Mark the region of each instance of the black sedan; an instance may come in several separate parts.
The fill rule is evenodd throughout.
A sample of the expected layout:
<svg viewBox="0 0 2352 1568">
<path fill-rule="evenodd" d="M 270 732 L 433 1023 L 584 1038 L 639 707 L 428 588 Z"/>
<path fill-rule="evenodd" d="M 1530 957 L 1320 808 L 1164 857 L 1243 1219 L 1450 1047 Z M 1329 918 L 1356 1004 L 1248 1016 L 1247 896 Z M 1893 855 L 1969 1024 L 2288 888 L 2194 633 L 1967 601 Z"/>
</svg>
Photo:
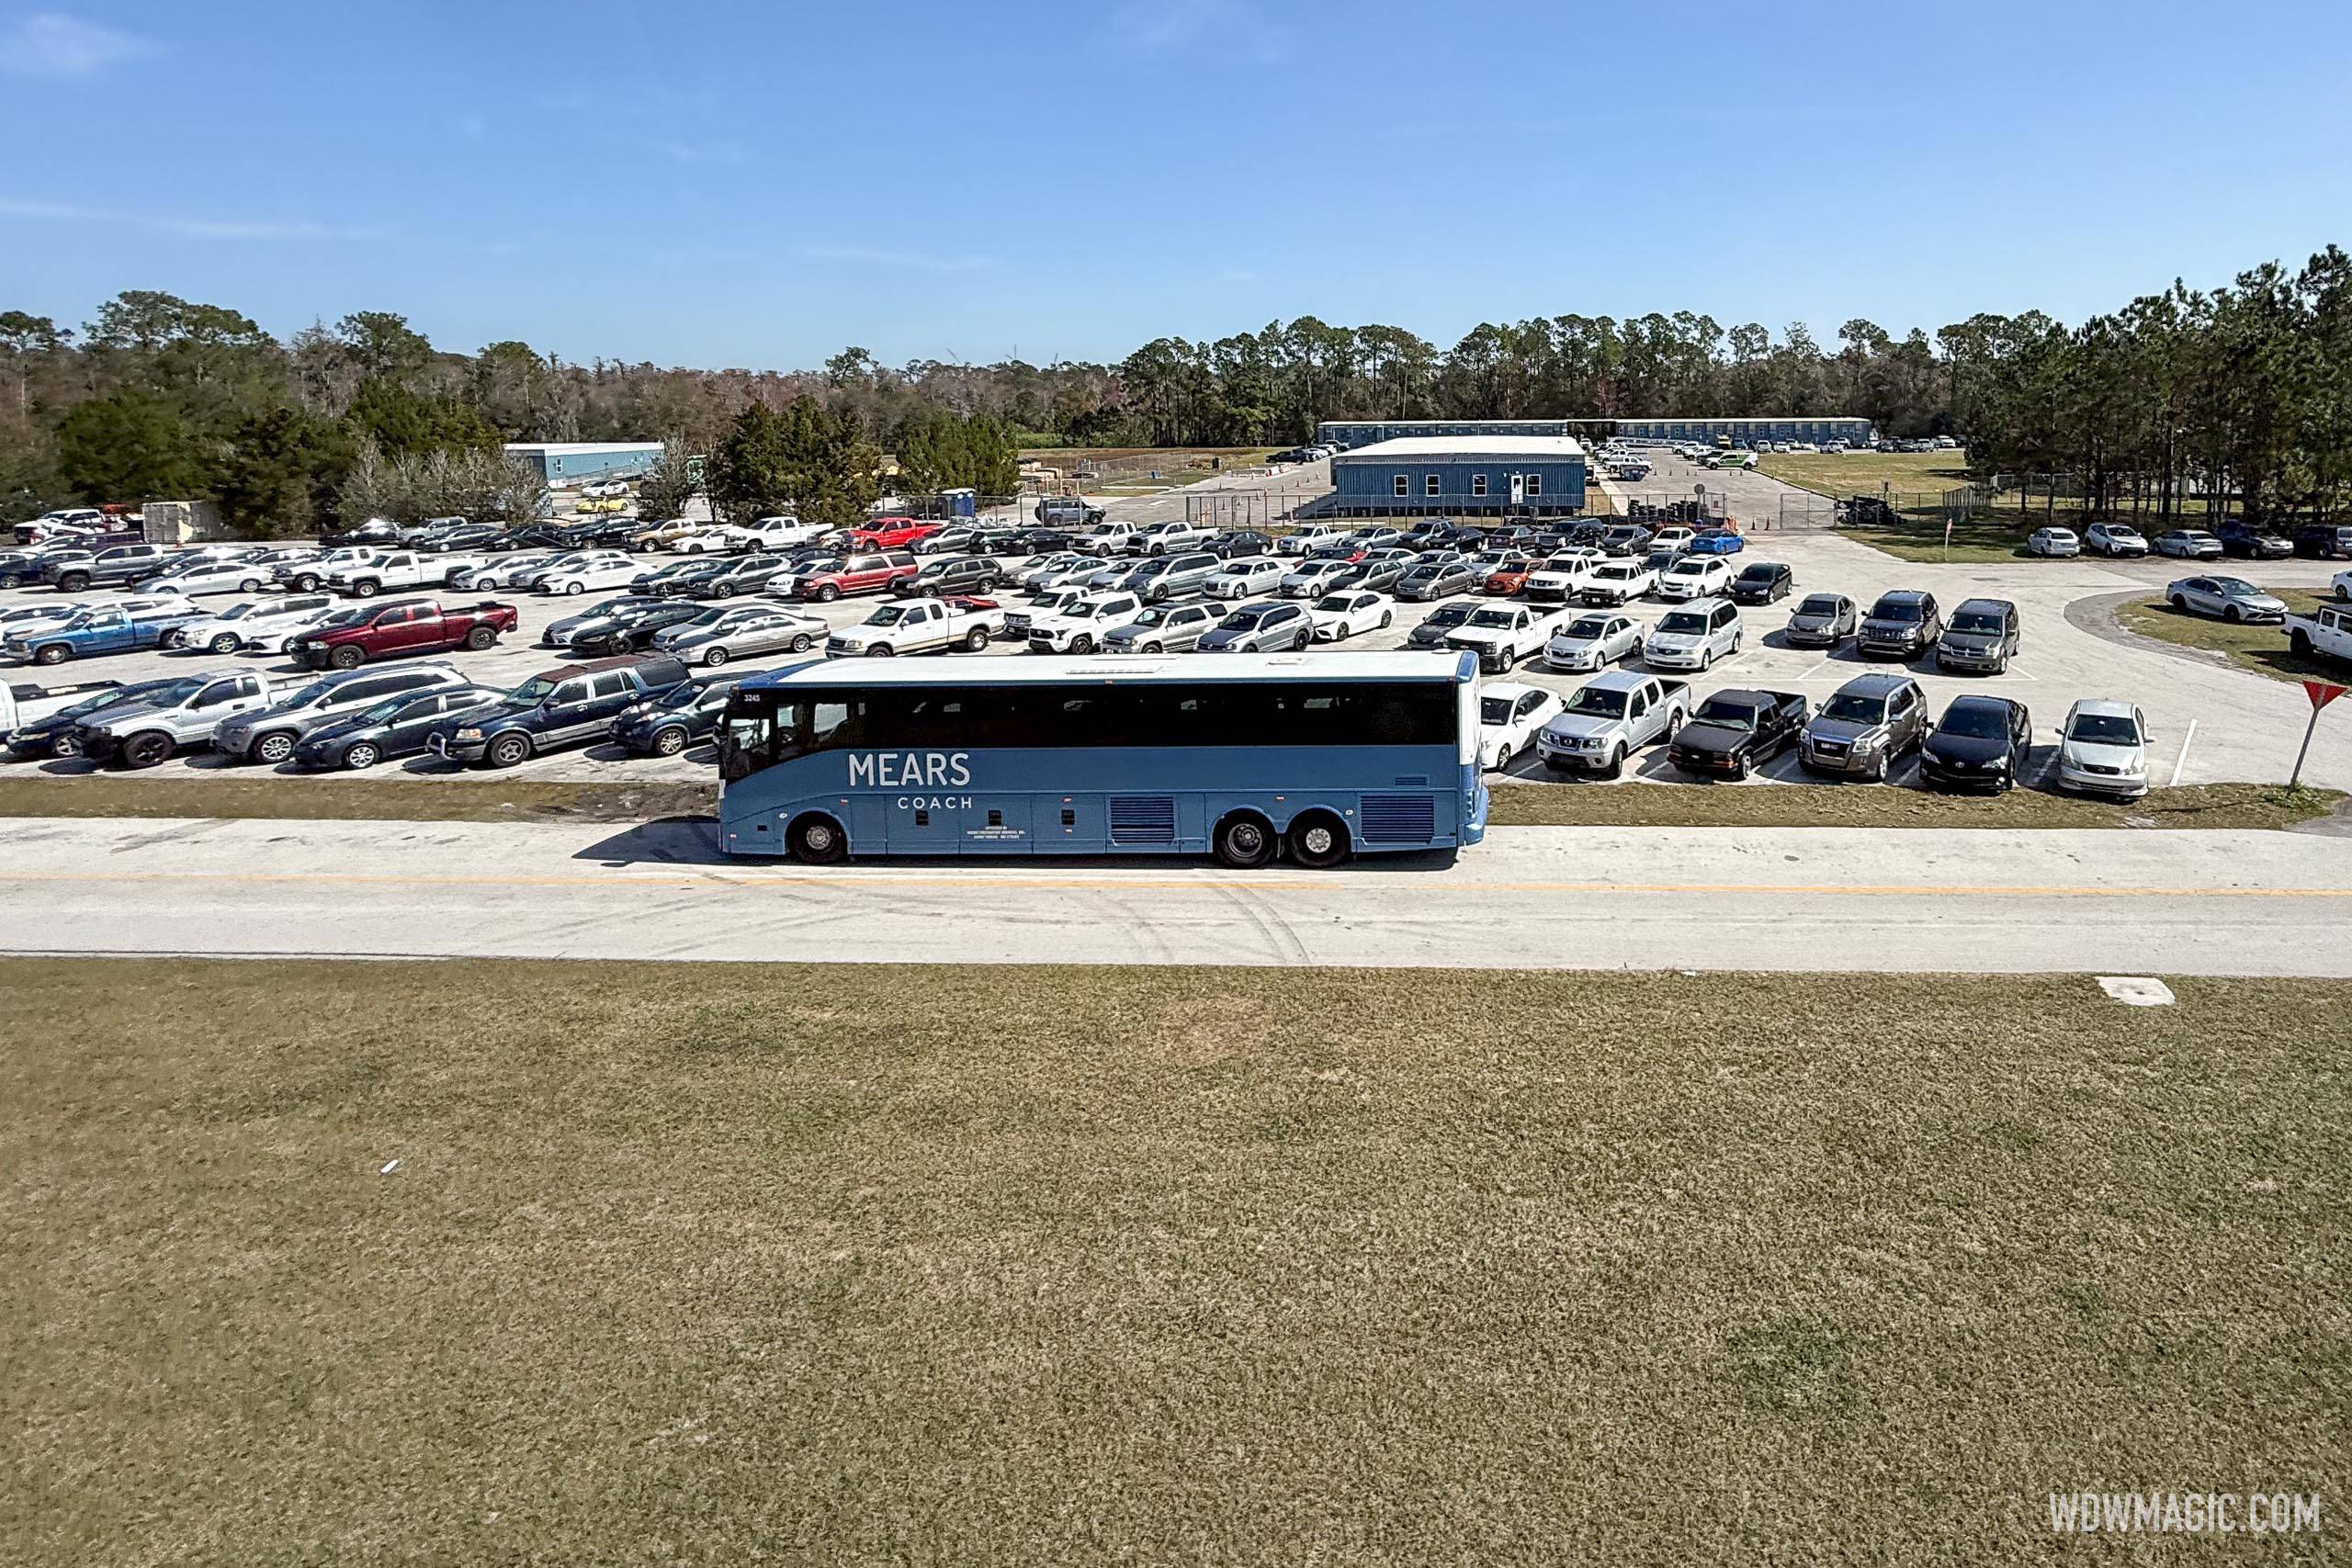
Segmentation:
<svg viewBox="0 0 2352 1568">
<path fill-rule="evenodd" d="M 611 722 L 610 734 L 614 739 L 636 754 L 667 756 L 678 754 L 695 741 L 710 737 L 722 720 L 729 694 L 741 675 L 733 673 L 696 678 L 627 708 Z"/>
<path fill-rule="evenodd" d="M 1729 595 L 1741 604 L 1763 604 L 1787 597 L 1792 590 L 1793 577 L 1790 566 L 1777 562 L 1755 561 L 1741 569 L 1730 585 Z"/>
<path fill-rule="evenodd" d="M 290 760 L 300 768 L 331 770 L 364 770 L 381 761 L 425 752 L 431 730 L 454 716 L 498 702 L 505 694 L 496 687 L 459 685 L 401 694 L 310 732 L 297 742 Z"/>
<path fill-rule="evenodd" d="M 1274 554 L 1274 543 L 1271 536 L 1256 530 L 1228 530 L 1218 534 L 1200 547 L 1224 559 Z"/>
<path fill-rule="evenodd" d="M 1921 774 L 1928 784 L 1947 789 L 1986 789 L 2001 794 L 2014 786 L 2023 773 L 2031 744 L 2031 724 L 2026 705 L 2009 698 L 1988 695 L 1966 695 L 1954 699 L 1925 740 L 1920 752 Z"/>
</svg>

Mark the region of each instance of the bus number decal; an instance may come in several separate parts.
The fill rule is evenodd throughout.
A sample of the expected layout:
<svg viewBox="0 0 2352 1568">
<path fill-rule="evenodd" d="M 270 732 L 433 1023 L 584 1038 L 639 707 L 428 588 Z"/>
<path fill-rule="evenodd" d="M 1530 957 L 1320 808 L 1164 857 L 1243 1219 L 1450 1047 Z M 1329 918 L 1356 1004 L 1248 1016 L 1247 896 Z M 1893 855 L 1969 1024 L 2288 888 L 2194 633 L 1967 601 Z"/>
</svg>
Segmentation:
<svg viewBox="0 0 2352 1568">
<path fill-rule="evenodd" d="M 937 788 L 967 786 L 971 783 L 967 751 L 852 753 L 848 759 L 849 786 Z"/>
</svg>

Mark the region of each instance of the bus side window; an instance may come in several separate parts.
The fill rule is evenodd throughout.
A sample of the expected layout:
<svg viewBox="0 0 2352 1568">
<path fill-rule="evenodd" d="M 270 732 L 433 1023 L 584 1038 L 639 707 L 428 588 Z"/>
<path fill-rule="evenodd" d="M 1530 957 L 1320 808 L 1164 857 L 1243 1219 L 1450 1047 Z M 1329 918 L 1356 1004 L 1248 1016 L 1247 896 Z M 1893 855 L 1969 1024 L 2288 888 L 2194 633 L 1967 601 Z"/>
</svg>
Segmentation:
<svg viewBox="0 0 2352 1568">
<path fill-rule="evenodd" d="M 820 702 L 814 703 L 808 749 L 814 750 L 856 743 L 852 723 L 852 705 L 843 703 Z"/>
</svg>

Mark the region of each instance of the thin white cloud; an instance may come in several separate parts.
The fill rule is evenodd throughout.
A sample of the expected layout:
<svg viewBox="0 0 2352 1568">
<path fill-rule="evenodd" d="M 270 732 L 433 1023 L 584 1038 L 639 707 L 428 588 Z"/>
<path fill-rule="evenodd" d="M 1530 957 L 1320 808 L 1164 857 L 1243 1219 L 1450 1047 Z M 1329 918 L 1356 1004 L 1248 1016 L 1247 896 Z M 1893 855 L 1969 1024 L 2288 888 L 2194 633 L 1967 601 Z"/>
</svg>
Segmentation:
<svg viewBox="0 0 2352 1568">
<path fill-rule="evenodd" d="M 56 78 L 76 78 L 89 76 L 108 67 L 159 53 L 161 46 L 153 40 L 113 28 L 89 22 L 62 13 L 47 12 L 27 15 L 0 36 L 0 66 L 16 74 Z"/>
<path fill-rule="evenodd" d="M 1288 28 L 1269 19 L 1250 0 L 1131 0 L 1112 12 L 1108 36 L 1114 48 L 1143 54 L 1210 53 L 1230 62 L 1269 65 L 1289 59 L 1294 51 L 1294 38 Z"/>
<path fill-rule="evenodd" d="M 855 246 L 824 245 L 806 245 L 797 248 L 797 254 L 808 258 L 922 271 L 939 274 L 967 272 L 986 268 L 993 264 L 988 257 L 970 255 L 941 255 Z"/>
<path fill-rule="evenodd" d="M 382 231 L 326 224 L 307 220 L 256 220 L 197 218 L 80 206 L 72 204 L 0 197 L 0 219 L 119 226 L 187 238 L 235 240 L 351 241 L 382 238 Z"/>
</svg>

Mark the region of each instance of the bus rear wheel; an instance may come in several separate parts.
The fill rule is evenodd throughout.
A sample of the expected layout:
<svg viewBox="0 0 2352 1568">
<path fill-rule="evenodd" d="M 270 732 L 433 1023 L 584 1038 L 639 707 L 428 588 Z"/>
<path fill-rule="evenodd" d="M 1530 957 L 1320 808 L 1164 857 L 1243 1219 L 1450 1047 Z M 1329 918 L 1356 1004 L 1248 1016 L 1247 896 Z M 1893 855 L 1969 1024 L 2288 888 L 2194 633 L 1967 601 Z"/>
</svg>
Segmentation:
<svg viewBox="0 0 2352 1568">
<path fill-rule="evenodd" d="M 1351 849 L 1345 824 L 1328 811 L 1316 811 L 1303 814 L 1292 823 L 1286 840 L 1292 859 L 1299 864 L 1313 869 L 1323 869 L 1337 865 L 1347 858 Z"/>
<path fill-rule="evenodd" d="M 1253 812 L 1236 812 L 1220 820 L 1216 829 L 1213 841 L 1217 860 L 1234 869 L 1254 869 L 1266 865 L 1273 859 L 1278 841 L 1270 823 Z"/>
<path fill-rule="evenodd" d="M 786 840 L 791 857 L 804 863 L 818 864 L 835 863 L 845 858 L 847 852 L 846 838 L 836 820 L 821 814 L 812 813 L 795 819 L 787 830 Z"/>
</svg>

